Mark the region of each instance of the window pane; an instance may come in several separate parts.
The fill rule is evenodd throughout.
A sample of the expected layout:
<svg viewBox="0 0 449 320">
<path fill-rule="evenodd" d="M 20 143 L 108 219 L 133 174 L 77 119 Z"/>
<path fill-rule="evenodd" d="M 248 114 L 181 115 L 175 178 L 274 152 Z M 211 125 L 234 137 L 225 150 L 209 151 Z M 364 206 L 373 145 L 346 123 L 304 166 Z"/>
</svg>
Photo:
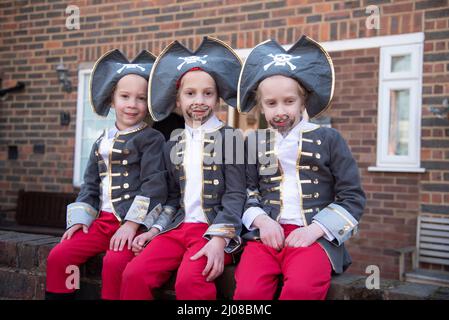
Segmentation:
<svg viewBox="0 0 449 320">
<path fill-rule="evenodd" d="M 81 148 L 80 171 L 80 181 L 83 181 L 84 173 L 88 160 L 93 143 L 94 143 L 104 129 L 113 126 L 115 122 L 115 115 L 114 110 L 111 109 L 107 118 L 101 117 L 94 113 L 89 100 L 89 78 L 90 74 L 85 74 L 84 84 L 83 91 L 83 111 L 82 140 Z"/>
<path fill-rule="evenodd" d="M 391 72 L 406 72 L 411 71 L 411 54 L 406 54 L 408 55 L 392 56 L 391 67 Z"/>
<path fill-rule="evenodd" d="M 409 112 L 410 104 L 410 89 L 402 89 L 400 90 L 394 90 L 390 91 L 390 112 L 389 135 L 389 146 L 388 155 L 394 155 L 407 156 L 409 153 L 409 133 L 408 135 L 410 116 Z"/>
</svg>

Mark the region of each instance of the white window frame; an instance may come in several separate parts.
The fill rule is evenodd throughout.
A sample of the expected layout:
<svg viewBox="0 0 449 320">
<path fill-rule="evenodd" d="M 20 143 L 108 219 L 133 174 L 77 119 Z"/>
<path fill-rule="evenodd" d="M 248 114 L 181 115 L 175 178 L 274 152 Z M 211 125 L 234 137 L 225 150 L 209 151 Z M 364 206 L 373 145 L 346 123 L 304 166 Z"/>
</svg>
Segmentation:
<svg viewBox="0 0 449 320">
<path fill-rule="evenodd" d="M 419 45 L 400 45 L 402 46 L 387 47 L 381 48 L 381 56 L 380 71 L 383 73 L 379 76 L 385 80 L 406 79 L 415 79 L 419 78 L 420 74 L 419 66 L 423 66 L 420 62 L 420 51 L 421 49 Z M 393 56 L 399 56 L 406 55 L 411 54 L 411 70 L 408 72 L 391 72 L 391 61 Z"/>
<path fill-rule="evenodd" d="M 84 91 L 86 74 L 90 74 L 92 70 L 90 69 L 80 69 L 78 72 L 78 84 L 77 101 L 76 122 L 75 151 L 74 160 L 73 183 L 74 187 L 80 187 L 83 182 L 83 179 L 81 171 L 81 158 L 82 140 L 83 126 L 84 104 L 84 100 L 83 100 L 85 93 Z"/>
<path fill-rule="evenodd" d="M 78 85 L 77 100 L 76 123 L 75 146 L 73 170 L 73 182 L 72 182 L 75 187 L 80 187 L 83 181 L 84 172 L 81 172 L 81 163 L 83 144 L 83 134 L 85 129 L 84 108 L 84 96 L 89 93 L 84 90 L 86 84 L 89 80 L 92 69 L 93 64 L 89 63 L 82 63 L 78 71 Z M 98 120 L 101 121 L 102 117 L 98 116 Z M 90 146 L 89 147 L 89 153 L 90 151 Z"/>
<path fill-rule="evenodd" d="M 382 167 L 389 167 L 393 166 L 402 167 L 416 168 L 419 163 L 419 156 L 417 159 L 419 148 L 416 143 L 420 138 L 420 133 L 417 129 L 418 122 L 416 109 L 418 104 L 417 99 L 417 92 L 418 90 L 416 81 L 410 80 L 399 80 L 401 81 L 387 82 L 382 85 L 382 91 L 379 98 L 379 102 L 378 141 L 378 149 L 381 152 L 377 152 L 377 166 Z M 410 127 L 408 131 L 409 155 L 389 155 L 388 152 L 389 140 L 390 108 L 390 92 L 393 90 L 400 90 L 403 89 L 408 89 L 410 93 L 410 108 L 409 121 Z M 385 106 L 382 108 L 379 106 Z"/>
<path fill-rule="evenodd" d="M 376 167 L 368 167 L 368 171 L 411 172 L 423 172 L 426 170 L 420 167 L 421 136 L 422 82 L 422 60 L 423 43 L 416 43 L 414 44 L 403 44 L 396 46 L 380 47 L 379 85 L 378 98 L 378 115 L 377 144 Z M 390 116 L 390 92 L 397 89 L 410 89 L 410 103 L 409 134 L 408 138 L 409 148 L 408 156 L 396 155 L 389 155 L 388 151 Z M 411 70 L 408 72 L 401 72 L 391 73 L 391 67 L 392 56 L 411 54 Z"/>
</svg>

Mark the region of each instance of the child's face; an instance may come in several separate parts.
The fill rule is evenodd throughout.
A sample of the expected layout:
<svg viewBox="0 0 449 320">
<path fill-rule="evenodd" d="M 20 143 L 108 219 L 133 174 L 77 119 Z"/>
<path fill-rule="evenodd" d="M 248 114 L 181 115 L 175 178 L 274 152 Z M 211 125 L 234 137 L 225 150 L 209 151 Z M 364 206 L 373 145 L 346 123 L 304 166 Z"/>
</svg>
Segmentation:
<svg viewBox="0 0 449 320">
<path fill-rule="evenodd" d="M 304 107 L 304 100 L 299 91 L 299 86 L 297 82 L 291 78 L 279 75 L 275 75 L 265 79 L 259 84 L 258 91 L 258 101 L 261 106 L 266 119 L 269 124 L 272 128 L 277 129 L 282 134 L 288 133 L 300 121 L 302 111 Z"/>
<path fill-rule="evenodd" d="M 112 105 L 116 113 L 116 125 L 119 130 L 124 130 L 134 126 L 144 120 L 148 112 L 147 105 L 147 92 L 148 82 L 142 77 L 138 75 L 130 74 L 121 78 L 118 82 L 115 90 L 113 94 Z"/>
<path fill-rule="evenodd" d="M 187 73 L 182 77 L 176 100 L 176 105 L 182 111 L 186 124 L 194 128 L 199 126 L 208 120 L 213 113 L 213 109 L 217 106 L 219 100 L 215 80 L 207 73 L 200 70 L 195 70 Z"/>
</svg>

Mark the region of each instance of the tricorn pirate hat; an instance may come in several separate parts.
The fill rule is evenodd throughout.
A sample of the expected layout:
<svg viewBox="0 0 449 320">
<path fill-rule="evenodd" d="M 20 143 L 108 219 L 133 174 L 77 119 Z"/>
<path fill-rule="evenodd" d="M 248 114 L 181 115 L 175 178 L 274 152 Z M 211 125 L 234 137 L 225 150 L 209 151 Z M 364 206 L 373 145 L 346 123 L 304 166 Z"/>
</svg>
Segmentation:
<svg viewBox="0 0 449 320">
<path fill-rule="evenodd" d="M 194 69 L 200 69 L 210 74 L 215 81 L 217 86 L 219 96 L 229 105 L 235 107 L 237 104 L 237 84 L 241 66 L 241 60 L 231 47 L 222 41 L 211 37 L 204 37 L 203 41 L 197 49 L 193 52 L 185 47 L 179 41 L 174 41 L 165 48 L 158 57 L 152 69 L 149 82 L 148 91 L 148 106 L 150 114 L 154 121 L 159 121 L 164 119 L 172 112 L 176 105 L 176 97 L 178 80 L 188 71 Z"/>
<path fill-rule="evenodd" d="M 329 106 L 333 95 L 335 78 L 332 60 L 326 50 L 318 43 L 306 36 L 302 36 L 289 50 L 285 50 L 280 44 L 273 40 L 268 40 L 258 45 L 251 51 L 246 60 L 240 73 L 238 89 L 238 109 L 244 112 L 250 111 L 256 103 L 255 96 L 256 89 L 261 81 L 271 76 L 280 75 L 290 77 L 298 81 L 308 91 L 308 97 L 305 105 L 310 118 L 315 117 L 326 110 Z"/>
<path fill-rule="evenodd" d="M 117 48 L 106 53 L 96 61 L 90 79 L 90 101 L 94 112 L 101 116 L 107 116 L 109 112 L 111 100 L 111 96 L 116 85 L 121 78 L 129 74 L 134 74 L 139 75 L 148 80 L 152 66 L 156 58 L 153 54 L 146 50 L 143 50 L 135 59 L 130 62 Z"/>
</svg>

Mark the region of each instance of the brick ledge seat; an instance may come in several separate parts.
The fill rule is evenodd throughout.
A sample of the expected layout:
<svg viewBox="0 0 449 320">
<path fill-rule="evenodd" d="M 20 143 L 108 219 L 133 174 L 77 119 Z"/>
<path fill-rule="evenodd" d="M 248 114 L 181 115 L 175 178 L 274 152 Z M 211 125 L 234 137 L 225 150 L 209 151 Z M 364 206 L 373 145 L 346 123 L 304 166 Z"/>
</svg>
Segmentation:
<svg viewBox="0 0 449 320">
<path fill-rule="evenodd" d="M 44 299 L 46 259 L 51 249 L 59 242 L 60 238 L 49 235 L 23 233 L 0 230 L 0 299 Z M 383 300 L 406 299 L 440 299 L 449 300 L 449 288 L 440 287 L 435 285 L 430 285 L 402 282 L 395 280 L 381 280 L 381 289 L 368 290 L 365 286 L 365 276 L 346 273 L 338 276 L 333 276 L 330 289 L 327 296 L 327 300 L 346 300 L 371 299 Z M 89 260 L 81 269 L 81 288 L 77 294 L 79 299 L 99 299 L 100 295 L 102 254 Z M 234 275 L 235 265 L 226 267 L 222 276 L 217 279 L 218 297 L 222 299 L 230 299 L 235 288 Z M 170 281 L 156 293 L 156 298 L 163 299 L 175 299 L 173 288 L 174 276 Z"/>
</svg>

